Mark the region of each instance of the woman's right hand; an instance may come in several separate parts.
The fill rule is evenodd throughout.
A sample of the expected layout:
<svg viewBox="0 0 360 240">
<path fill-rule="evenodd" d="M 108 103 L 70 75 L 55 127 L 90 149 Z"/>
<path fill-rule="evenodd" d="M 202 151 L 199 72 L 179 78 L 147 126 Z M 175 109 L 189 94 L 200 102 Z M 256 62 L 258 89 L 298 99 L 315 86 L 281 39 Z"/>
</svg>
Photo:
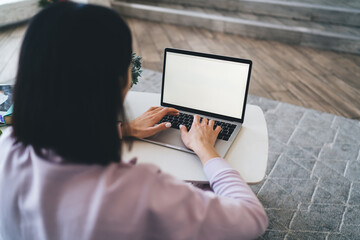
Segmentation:
<svg viewBox="0 0 360 240">
<path fill-rule="evenodd" d="M 219 157 L 219 155 L 214 148 L 215 142 L 220 131 L 221 131 L 221 126 L 217 126 L 214 131 L 214 120 L 207 121 L 209 120 L 204 117 L 200 123 L 200 115 L 194 115 L 194 119 L 190 131 L 187 130 L 185 126 L 180 126 L 181 136 L 182 140 L 186 146 L 194 151 L 199 157 L 203 165 L 209 160 L 216 157 Z"/>
<path fill-rule="evenodd" d="M 153 135 L 168 128 L 172 125 L 168 122 L 166 122 L 156 125 L 165 115 L 178 115 L 179 111 L 173 108 L 164 107 L 166 108 L 160 107 L 151 107 L 143 114 L 132 121 L 124 124 L 120 126 L 119 132 L 124 133 L 124 136 L 130 136 L 140 138 L 145 138 Z M 126 128 L 126 124 L 129 129 L 127 133 L 122 127 Z"/>
</svg>

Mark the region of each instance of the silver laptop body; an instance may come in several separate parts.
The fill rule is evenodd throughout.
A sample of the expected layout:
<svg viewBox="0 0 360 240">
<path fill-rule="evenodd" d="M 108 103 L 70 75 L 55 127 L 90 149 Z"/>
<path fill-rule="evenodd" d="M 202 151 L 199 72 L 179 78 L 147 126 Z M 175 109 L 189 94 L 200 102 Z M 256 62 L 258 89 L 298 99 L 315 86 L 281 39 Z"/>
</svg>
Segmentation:
<svg viewBox="0 0 360 240">
<path fill-rule="evenodd" d="M 202 117 L 236 125 L 228 140 L 216 139 L 215 147 L 220 156 L 224 157 L 238 134 L 244 120 L 245 110 L 252 64 L 251 60 L 215 55 L 176 49 L 166 48 L 164 54 L 164 60 L 161 97 L 161 106 L 166 107 L 172 107 L 177 109 L 182 113 L 190 114 L 192 115 L 197 114 Z M 163 131 L 143 140 L 149 142 L 191 153 L 195 153 L 186 147 L 181 140 L 180 131 L 176 125 L 176 128 L 171 128 Z"/>
</svg>

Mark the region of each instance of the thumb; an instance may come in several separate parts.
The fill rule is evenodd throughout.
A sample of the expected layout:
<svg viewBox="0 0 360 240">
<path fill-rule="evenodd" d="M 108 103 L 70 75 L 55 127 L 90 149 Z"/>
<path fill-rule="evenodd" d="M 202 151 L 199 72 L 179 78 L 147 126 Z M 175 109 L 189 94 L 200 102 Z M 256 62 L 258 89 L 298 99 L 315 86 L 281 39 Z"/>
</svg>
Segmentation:
<svg viewBox="0 0 360 240">
<path fill-rule="evenodd" d="M 179 126 L 180 130 L 181 136 L 180 136 L 184 144 L 188 147 L 187 144 L 188 140 L 187 135 L 188 137 L 188 131 L 186 126 L 182 125 Z"/>
<path fill-rule="evenodd" d="M 181 134 L 182 135 L 186 134 L 188 132 L 186 126 L 182 125 L 179 126 L 179 127 Z"/>
<path fill-rule="evenodd" d="M 151 127 L 151 131 L 153 135 L 154 134 L 158 132 L 162 131 L 171 127 L 171 123 L 167 122 L 166 122 L 159 124 L 153 127 Z"/>
</svg>

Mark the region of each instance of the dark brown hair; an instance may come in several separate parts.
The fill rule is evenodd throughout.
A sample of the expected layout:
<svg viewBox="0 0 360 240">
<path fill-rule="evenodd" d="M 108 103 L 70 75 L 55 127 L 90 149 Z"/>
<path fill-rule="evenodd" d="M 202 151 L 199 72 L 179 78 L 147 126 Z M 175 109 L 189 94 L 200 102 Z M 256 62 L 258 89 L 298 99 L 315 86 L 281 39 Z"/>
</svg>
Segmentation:
<svg viewBox="0 0 360 240">
<path fill-rule="evenodd" d="M 44 148 L 53 150 L 67 162 L 89 164 L 98 164 L 105 165 L 111 162 L 119 162 L 121 154 L 121 141 L 118 136 L 117 125 L 117 120 L 120 115 L 124 116 L 123 101 L 123 90 L 127 85 L 127 73 L 131 60 L 132 46 L 131 33 L 127 25 L 117 13 L 105 7 L 64 2 L 50 5 L 34 17 L 27 30 L 21 49 L 17 77 L 14 92 L 14 112 L 13 123 L 14 135 L 16 139 L 26 145 L 32 145 L 38 153 Z"/>
</svg>

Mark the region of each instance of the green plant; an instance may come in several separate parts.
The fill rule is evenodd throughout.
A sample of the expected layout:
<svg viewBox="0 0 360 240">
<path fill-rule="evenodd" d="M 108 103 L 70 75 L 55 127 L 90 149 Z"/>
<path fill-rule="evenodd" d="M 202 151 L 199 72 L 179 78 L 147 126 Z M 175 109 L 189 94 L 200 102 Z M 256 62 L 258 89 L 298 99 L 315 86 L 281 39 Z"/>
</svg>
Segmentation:
<svg viewBox="0 0 360 240">
<path fill-rule="evenodd" d="M 135 85 L 137 84 L 139 79 L 137 79 L 141 76 L 142 70 L 141 71 L 142 64 L 141 59 L 143 58 L 141 57 L 136 55 L 136 53 L 132 53 L 132 82 L 131 86 Z"/>
</svg>

